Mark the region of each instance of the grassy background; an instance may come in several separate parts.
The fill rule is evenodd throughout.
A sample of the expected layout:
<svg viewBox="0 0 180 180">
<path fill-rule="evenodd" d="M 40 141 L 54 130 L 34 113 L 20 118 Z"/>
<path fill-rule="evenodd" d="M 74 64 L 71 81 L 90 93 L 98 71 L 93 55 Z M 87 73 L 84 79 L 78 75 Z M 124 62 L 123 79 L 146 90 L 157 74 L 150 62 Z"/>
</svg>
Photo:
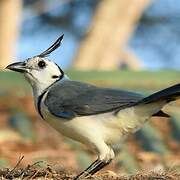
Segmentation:
<svg viewBox="0 0 180 180">
<path fill-rule="evenodd" d="M 107 71 L 103 72 L 93 71 L 85 72 L 81 71 L 69 70 L 66 73 L 71 79 L 79 81 L 87 82 L 101 86 L 120 88 L 126 88 L 131 90 L 149 92 L 158 90 L 174 84 L 179 83 L 180 79 L 180 71 L 170 71 L 166 70 L 162 71 L 135 71 L 137 72 L 131 71 Z M 0 72 L 0 92 L 5 91 L 13 91 L 11 90 L 16 89 L 15 93 L 19 94 L 18 90 L 26 92 L 30 91 L 29 85 L 21 74 L 12 72 Z"/>
</svg>

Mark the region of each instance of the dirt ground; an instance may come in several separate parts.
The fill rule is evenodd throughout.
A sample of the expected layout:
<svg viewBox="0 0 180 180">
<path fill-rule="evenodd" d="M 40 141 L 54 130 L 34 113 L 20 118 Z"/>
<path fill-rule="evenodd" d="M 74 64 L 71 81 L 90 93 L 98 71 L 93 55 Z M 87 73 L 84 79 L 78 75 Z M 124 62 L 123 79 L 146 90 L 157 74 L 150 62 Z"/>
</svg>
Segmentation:
<svg viewBox="0 0 180 180">
<path fill-rule="evenodd" d="M 52 167 L 48 166 L 45 168 L 36 167 L 38 164 L 38 162 L 31 165 L 29 165 L 24 168 L 18 168 L 18 164 L 20 163 L 19 161 L 13 169 L 8 169 L 8 168 L 0 170 L 0 179 L 20 179 L 18 180 L 25 179 L 36 179 L 41 180 L 45 179 L 62 180 L 72 180 L 76 176 L 75 172 L 71 172 L 63 169 L 55 170 Z M 135 175 L 129 176 L 127 176 L 119 175 L 111 171 L 106 171 L 102 173 L 98 173 L 97 175 L 86 177 L 88 178 L 82 178 L 80 179 L 97 180 L 179 180 L 180 178 L 180 173 L 179 173 L 175 171 L 159 172 L 158 173 L 152 172 L 140 172 Z"/>
</svg>

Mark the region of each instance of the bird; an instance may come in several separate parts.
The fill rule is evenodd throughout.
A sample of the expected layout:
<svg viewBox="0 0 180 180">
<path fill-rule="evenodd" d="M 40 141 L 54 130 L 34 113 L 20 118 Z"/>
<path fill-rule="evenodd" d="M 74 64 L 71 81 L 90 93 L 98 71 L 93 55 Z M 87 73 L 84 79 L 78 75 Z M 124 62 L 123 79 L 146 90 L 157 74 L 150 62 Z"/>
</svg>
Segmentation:
<svg viewBox="0 0 180 180">
<path fill-rule="evenodd" d="M 119 144 L 122 142 L 127 135 L 135 132 L 141 128 L 152 116 L 165 117 L 170 117 L 162 109 L 165 105 L 180 98 L 180 83 L 159 91 L 147 96 L 134 92 L 118 89 L 100 87 L 88 83 L 71 80 L 64 72 L 61 67 L 48 58 L 49 55 L 60 46 L 64 35 L 61 35 L 48 49 L 37 55 L 22 62 L 16 62 L 9 65 L 6 68 L 23 74 L 25 78 L 31 85 L 33 93 L 35 106 L 37 111 L 43 120 L 63 135 L 84 144 L 97 154 L 97 159 L 88 167 L 83 171 L 77 175 L 74 179 L 80 179 L 94 174 L 109 164 L 120 150 Z"/>
</svg>

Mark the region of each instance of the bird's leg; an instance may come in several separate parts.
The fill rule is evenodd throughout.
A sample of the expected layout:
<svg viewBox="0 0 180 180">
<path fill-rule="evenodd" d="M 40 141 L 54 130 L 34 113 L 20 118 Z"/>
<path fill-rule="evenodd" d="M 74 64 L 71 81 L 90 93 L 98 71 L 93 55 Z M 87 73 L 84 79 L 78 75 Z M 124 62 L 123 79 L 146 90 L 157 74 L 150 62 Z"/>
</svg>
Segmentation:
<svg viewBox="0 0 180 180">
<path fill-rule="evenodd" d="M 86 169 L 73 179 L 76 180 L 77 180 L 81 178 L 88 177 L 90 175 L 96 174 L 95 173 L 103 168 L 111 162 L 114 157 L 114 153 L 112 149 L 109 148 L 108 150 L 108 154 L 106 151 L 106 154 L 101 154 L 99 158 L 96 160 Z"/>
<path fill-rule="evenodd" d="M 110 160 L 106 162 L 107 161 L 102 160 L 98 160 L 94 165 L 94 166 L 91 167 L 87 170 L 88 174 L 92 175 L 96 173 L 96 172 L 100 170 L 110 163 L 112 159 L 110 159 Z"/>
<path fill-rule="evenodd" d="M 94 161 L 88 168 L 83 171 L 77 176 L 73 179 L 76 180 L 80 178 L 87 177 L 87 176 L 95 174 L 95 173 L 110 163 L 110 160 L 109 162 L 105 162 L 102 160 L 97 159 L 97 160 Z"/>
<path fill-rule="evenodd" d="M 87 168 L 75 177 L 74 180 L 76 180 L 80 178 L 81 177 L 85 177 L 89 175 L 90 173 L 89 174 L 89 169 L 90 169 L 95 166 L 95 163 L 96 165 L 99 160 L 98 159 L 96 160 Z"/>
</svg>

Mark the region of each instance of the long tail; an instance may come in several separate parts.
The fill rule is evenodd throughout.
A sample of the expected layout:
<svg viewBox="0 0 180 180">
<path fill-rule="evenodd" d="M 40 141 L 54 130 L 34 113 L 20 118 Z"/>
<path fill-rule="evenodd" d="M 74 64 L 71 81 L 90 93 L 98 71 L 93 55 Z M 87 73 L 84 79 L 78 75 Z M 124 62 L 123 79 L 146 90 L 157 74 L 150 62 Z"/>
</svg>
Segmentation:
<svg viewBox="0 0 180 180">
<path fill-rule="evenodd" d="M 168 103 L 172 101 L 174 101 L 178 99 L 180 99 L 180 84 L 175 84 L 177 85 L 172 86 L 157 92 L 139 101 L 138 104 L 147 104 L 159 101 L 166 101 L 166 103 Z"/>
<path fill-rule="evenodd" d="M 172 86 L 157 92 L 151 95 L 146 97 L 138 102 L 137 104 L 142 105 L 144 104 L 144 109 L 146 109 L 146 105 L 157 102 L 157 103 L 163 101 L 164 101 L 164 105 L 172 101 L 174 101 L 178 99 L 180 99 L 180 84 L 175 84 L 177 85 Z M 159 111 L 155 112 L 154 113 L 152 116 L 167 117 L 169 117 L 169 115 L 164 112 L 163 111 L 159 109 Z M 158 110 L 157 108 L 156 110 Z"/>
</svg>

